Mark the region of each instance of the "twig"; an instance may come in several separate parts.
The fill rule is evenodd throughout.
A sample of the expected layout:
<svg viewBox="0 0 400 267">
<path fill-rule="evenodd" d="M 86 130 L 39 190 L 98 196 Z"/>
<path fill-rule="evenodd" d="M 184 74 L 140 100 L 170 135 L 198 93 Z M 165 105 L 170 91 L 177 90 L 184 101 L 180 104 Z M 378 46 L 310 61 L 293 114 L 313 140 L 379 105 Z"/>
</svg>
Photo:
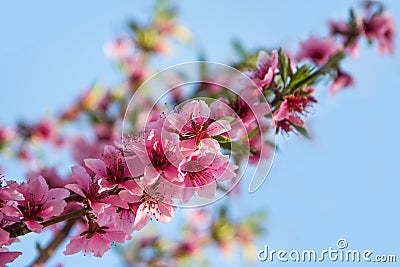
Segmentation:
<svg viewBox="0 0 400 267">
<path fill-rule="evenodd" d="M 55 251 L 64 240 L 68 237 L 69 233 L 74 225 L 76 221 L 76 219 L 70 219 L 66 224 L 63 229 L 62 229 L 56 234 L 54 238 L 47 246 L 47 247 L 41 250 L 39 255 L 35 261 L 34 261 L 33 265 L 37 265 L 46 263 L 48 259 L 52 256 Z"/>
<path fill-rule="evenodd" d="M 82 207 L 82 209 L 69 213 L 41 223 L 43 227 L 47 227 L 63 221 L 74 219 L 78 218 L 82 216 L 86 213 L 86 209 Z M 4 230 L 10 233 L 10 237 L 13 238 L 27 234 L 31 232 L 23 222 L 18 222 L 4 228 Z"/>
</svg>

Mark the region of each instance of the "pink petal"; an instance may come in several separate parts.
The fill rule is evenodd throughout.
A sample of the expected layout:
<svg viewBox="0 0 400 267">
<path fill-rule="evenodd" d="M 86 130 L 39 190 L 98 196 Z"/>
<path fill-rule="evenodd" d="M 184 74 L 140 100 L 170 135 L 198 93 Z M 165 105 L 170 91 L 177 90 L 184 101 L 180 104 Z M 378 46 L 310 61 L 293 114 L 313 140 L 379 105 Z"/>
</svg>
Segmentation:
<svg viewBox="0 0 400 267">
<path fill-rule="evenodd" d="M 187 122 L 187 118 L 186 120 L 185 117 L 180 114 L 176 113 L 172 113 L 167 116 L 167 120 L 170 124 L 172 128 L 177 130 L 180 131 L 186 123 Z"/>
<path fill-rule="evenodd" d="M 18 256 L 22 255 L 22 252 L 10 252 L 5 249 L 0 248 L 0 266 L 6 266 L 6 263 L 9 263 L 14 261 Z"/>
<path fill-rule="evenodd" d="M 21 214 L 19 210 L 14 207 L 10 206 L 5 206 L 0 210 L 6 215 L 12 217 L 20 217 Z"/>
<path fill-rule="evenodd" d="M 239 167 L 238 166 L 231 164 L 227 164 L 226 166 L 219 168 L 219 169 L 216 173 L 216 179 L 220 181 L 226 181 L 236 177 L 236 173 L 233 171 L 235 170 Z"/>
<path fill-rule="evenodd" d="M 252 110 L 254 114 L 258 120 L 262 119 L 269 111 L 270 110 L 269 105 L 269 104 L 264 102 L 262 103 L 258 103 L 252 106 Z"/>
<path fill-rule="evenodd" d="M 199 100 L 195 100 L 195 104 L 193 105 L 192 114 L 191 118 L 199 118 L 197 117 L 204 118 L 208 118 L 210 114 L 210 109 L 206 103 L 202 100 L 198 101 Z"/>
<path fill-rule="evenodd" d="M 70 192 L 68 190 L 61 188 L 52 188 L 54 189 L 50 189 L 47 195 L 47 199 L 49 200 L 54 199 L 64 199 L 70 196 Z"/>
<path fill-rule="evenodd" d="M 141 178 L 140 179 L 143 184 L 147 185 L 151 185 L 155 183 L 158 179 L 160 177 L 160 173 L 153 167 L 151 166 L 147 166 L 145 170 L 144 176 Z"/>
<path fill-rule="evenodd" d="M 43 227 L 42 225 L 35 221 L 31 220 L 32 221 L 24 221 L 24 222 L 28 228 L 30 230 L 36 233 L 40 233 L 42 231 Z"/>
<path fill-rule="evenodd" d="M 136 156 L 130 156 L 125 158 L 126 162 L 132 177 L 137 177 L 143 174 L 146 166 L 146 164 L 144 164 L 142 160 L 139 156 L 135 155 Z M 147 157 L 148 159 L 148 156 Z"/>
<path fill-rule="evenodd" d="M 46 200 L 46 196 L 48 191 L 48 186 L 45 179 L 41 176 L 39 176 L 35 179 L 33 179 L 28 182 L 28 192 L 33 196 L 36 203 L 42 203 Z"/>
<path fill-rule="evenodd" d="M 231 126 L 229 122 L 225 120 L 217 120 L 209 125 L 207 129 L 208 134 L 212 136 L 216 136 L 229 131 L 230 129 L 231 131 Z"/>
<path fill-rule="evenodd" d="M 130 192 L 130 193 L 134 195 L 138 195 L 141 196 L 143 192 L 142 188 L 136 183 L 137 182 L 133 180 L 129 180 L 120 185 L 120 187 L 125 189 Z"/>
<path fill-rule="evenodd" d="M 289 116 L 288 105 L 287 101 L 284 101 L 279 108 L 278 111 L 274 112 L 274 114 L 273 116 L 275 121 L 280 121 L 288 118 Z"/>
<path fill-rule="evenodd" d="M 9 235 L 9 233 L 0 228 L 0 247 L 7 243 L 10 238 Z"/>
<path fill-rule="evenodd" d="M 117 228 L 129 234 L 130 233 L 133 231 L 133 224 L 135 219 L 133 214 L 129 211 L 121 211 L 120 215 L 119 215 L 114 219 L 118 225 Z"/>
<path fill-rule="evenodd" d="M 120 197 L 116 195 L 112 195 L 104 199 L 104 201 L 109 204 L 126 209 L 128 209 L 129 208 L 128 203 L 120 198 Z"/>
<path fill-rule="evenodd" d="M 166 167 L 164 170 L 162 177 L 168 181 L 173 182 L 183 182 L 184 178 L 183 177 L 178 171 L 178 169 L 174 166 L 171 165 L 171 166 Z"/>
<path fill-rule="evenodd" d="M 79 252 L 85 248 L 87 243 L 86 238 L 85 236 L 72 236 L 74 237 L 70 237 L 70 241 L 66 247 L 65 251 L 62 253 L 65 255 L 71 255 Z"/>
<path fill-rule="evenodd" d="M 57 216 L 61 214 L 64 210 L 64 209 L 67 205 L 67 203 L 63 200 L 58 199 L 54 199 L 54 200 L 47 201 L 43 206 L 41 211 L 39 212 L 39 216 L 41 216 L 45 219 L 47 219 L 53 216 Z"/>
<path fill-rule="evenodd" d="M 172 206 L 164 204 L 165 203 L 159 202 L 158 205 L 158 211 L 155 212 L 154 217 L 159 221 L 167 224 L 171 222 L 173 217 L 174 212 L 174 208 Z"/>
<path fill-rule="evenodd" d="M 214 153 L 218 153 L 220 149 L 220 147 L 219 142 L 214 139 L 210 138 L 206 138 L 201 140 L 201 146 L 202 150 L 207 151 Z"/>
<path fill-rule="evenodd" d="M 104 147 L 104 151 L 103 156 L 105 166 L 109 166 L 107 167 L 113 166 L 114 162 L 118 157 L 122 156 L 119 151 L 113 146 L 107 145 Z"/>
<path fill-rule="evenodd" d="M 133 228 L 136 230 L 140 230 L 146 226 L 151 217 L 150 213 L 149 212 L 145 207 L 146 203 L 142 203 L 137 211 L 134 224 L 133 223 Z"/>
<path fill-rule="evenodd" d="M 195 139 L 187 139 L 189 140 L 184 140 L 179 142 L 178 144 L 179 150 L 183 157 L 187 158 L 188 157 L 192 154 L 197 150 L 197 147 Z"/>
<path fill-rule="evenodd" d="M 196 190 L 192 186 L 192 184 L 190 184 L 190 187 L 184 188 L 182 192 L 182 195 L 181 200 L 183 204 L 187 203 L 193 196 Z"/>
<path fill-rule="evenodd" d="M 213 198 L 215 196 L 216 188 L 216 183 L 214 182 L 211 183 L 203 186 L 197 187 L 197 189 L 196 190 L 199 196 L 202 197 L 209 199 Z"/>
<path fill-rule="evenodd" d="M 87 246 L 87 250 L 91 251 L 95 257 L 102 257 L 106 251 L 108 251 L 110 248 L 110 243 L 111 243 L 104 235 L 96 234 L 91 238 L 89 240 Z"/>
<path fill-rule="evenodd" d="M 72 172 L 71 177 L 76 181 L 80 188 L 84 189 L 88 189 L 91 181 L 91 179 L 90 177 L 84 168 L 85 167 L 79 166 L 75 166 L 71 168 Z"/>
<path fill-rule="evenodd" d="M 106 208 L 107 204 L 101 203 L 94 202 L 96 203 L 90 202 L 90 205 L 93 210 L 93 211 L 95 214 L 99 214 L 103 213 L 105 208 Z"/>
<path fill-rule="evenodd" d="M 129 203 L 136 203 L 140 201 L 142 194 L 139 195 L 133 194 L 129 191 L 122 191 L 118 194 L 121 199 Z M 140 191 L 143 193 L 143 190 Z"/>
<path fill-rule="evenodd" d="M 126 234 L 124 232 L 120 231 L 110 231 L 106 233 L 106 234 L 109 240 L 112 242 L 124 243 L 126 239 Z"/>
<path fill-rule="evenodd" d="M 69 184 L 65 185 L 65 187 L 66 188 L 83 197 L 86 197 L 80 186 L 77 184 Z"/>
<path fill-rule="evenodd" d="M 101 178 L 105 178 L 108 177 L 105 163 L 102 160 L 98 159 L 89 158 L 84 160 L 85 165 Z"/>
</svg>

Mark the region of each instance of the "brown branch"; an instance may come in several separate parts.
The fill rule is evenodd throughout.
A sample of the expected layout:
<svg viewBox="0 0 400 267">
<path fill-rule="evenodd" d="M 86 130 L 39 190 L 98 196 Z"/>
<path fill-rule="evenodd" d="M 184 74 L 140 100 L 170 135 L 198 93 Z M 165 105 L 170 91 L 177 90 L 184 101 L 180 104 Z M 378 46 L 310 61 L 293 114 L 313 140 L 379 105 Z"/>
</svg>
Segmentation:
<svg viewBox="0 0 400 267">
<path fill-rule="evenodd" d="M 63 221 L 74 219 L 78 218 L 86 214 L 86 210 L 87 209 L 83 208 L 82 209 L 63 215 L 49 220 L 42 223 L 43 227 L 47 227 Z M 4 228 L 4 230 L 10 233 L 10 238 L 13 238 L 27 234 L 31 232 L 23 222 L 18 222 Z"/>
<path fill-rule="evenodd" d="M 78 202 L 82 202 L 84 200 L 83 197 L 79 196 L 81 195 L 70 193 L 72 194 L 68 197 L 64 199 L 67 203 Z"/>
<path fill-rule="evenodd" d="M 76 221 L 76 219 L 70 219 L 66 224 L 54 237 L 54 239 L 48 244 L 46 248 L 40 250 L 40 253 L 36 260 L 34 261 L 33 265 L 37 265 L 46 263 L 48 259 L 52 256 L 55 251 L 64 240 L 68 237 L 69 233 L 74 225 Z"/>
</svg>

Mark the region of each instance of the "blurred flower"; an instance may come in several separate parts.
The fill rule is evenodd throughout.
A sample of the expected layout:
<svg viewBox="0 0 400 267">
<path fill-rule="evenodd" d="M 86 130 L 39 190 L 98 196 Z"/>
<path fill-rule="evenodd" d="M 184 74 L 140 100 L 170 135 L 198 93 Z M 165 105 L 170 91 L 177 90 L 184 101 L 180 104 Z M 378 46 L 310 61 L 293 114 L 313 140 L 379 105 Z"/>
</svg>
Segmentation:
<svg viewBox="0 0 400 267">
<path fill-rule="evenodd" d="M 104 52 L 107 57 L 113 60 L 119 61 L 127 58 L 132 55 L 134 47 L 135 47 L 133 42 L 130 38 L 126 37 L 123 37 L 119 38 L 114 41 L 107 42 L 104 47 Z"/>
<path fill-rule="evenodd" d="M 390 16 L 382 14 L 374 15 L 369 21 L 364 19 L 364 32 L 366 37 L 370 40 L 377 40 L 379 45 L 379 49 L 380 53 L 386 53 L 384 52 L 394 53 L 394 39 L 395 27 L 393 18 Z"/>
<path fill-rule="evenodd" d="M 336 53 L 339 49 L 338 44 L 337 46 L 332 38 L 323 39 L 312 36 L 304 42 L 300 42 L 300 49 L 296 56 L 296 60 L 309 59 L 313 61 L 316 65 L 322 65 L 326 63 L 332 55 Z"/>
<path fill-rule="evenodd" d="M 335 93 L 341 89 L 347 87 L 352 86 L 354 83 L 352 76 L 351 76 L 348 74 L 343 72 L 339 69 L 338 68 L 337 74 L 329 90 L 329 91 L 331 94 Z"/>
</svg>

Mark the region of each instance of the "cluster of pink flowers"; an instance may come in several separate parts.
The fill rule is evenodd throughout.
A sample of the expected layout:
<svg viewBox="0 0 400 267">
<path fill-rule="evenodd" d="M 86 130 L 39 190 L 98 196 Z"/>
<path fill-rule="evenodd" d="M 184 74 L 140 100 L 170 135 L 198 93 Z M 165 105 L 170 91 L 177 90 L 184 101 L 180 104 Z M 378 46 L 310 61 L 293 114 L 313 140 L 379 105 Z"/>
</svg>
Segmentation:
<svg viewBox="0 0 400 267">
<path fill-rule="evenodd" d="M 30 231 L 38 233 L 42 231 L 43 227 L 41 223 L 62 213 L 67 204 L 64 199 L 69 196 L 69 191 L 62 188 L 49 188 L 44 178 L 40 176 L 36 176 L 28 181 L 20 184 L 10 181 L 3 183 L 0 192 L 0 242 L 2 257 L 0 262 L 4 264 L 12 261 L 22 253 L 18 252 L 9 252 L 3 247 L 18 241 L 17 237 L 19 233 L 12 230 L 18 231 L 18 227 L 13 228 L 13 226 L 20 226 L 20 222 L 24 222 L 25 231 Z"/>
<path fill-rule="evenodd" d="M 259 102 L 260 91 L 248 90 L 230 100 L 219 99 L 209 105 L 202 100 L 193 100 L 178 107 L 167 115 L 157 117 L 146 124 L 143 134 L 138 137 L 129 139 L 123 148 L 107 145 L 99 158 L 87 158 L 82 160 L 82 166 L 74 166 L 70 176 L 65 179 L 60 178 L 53 169 L 44 169 L 38 172 L 28 173 L 29 180 L 20 184 L 8 182 L 0 190 L 1 232 L 3 236 L 2 246 L 7 245 L 17 240 L 16 236 L 32 231 L 38 233 L 55 218 L 77 212 L 82 218 L 79 235 L 71 237 L 64 254 L 69 255 L 80 251 L 91 252 L 96 256 L 100 257 L 109 249 L 112 242 L 123 242 L 131 238 L 131 233 L 144 227 L 153 218 L 164 223 L 170 223 L 173 217 L 176 203 L 187 203 L 196 194 L 203 198 L 211 199 L 215 196 L 218 183 L 234 179 L 237 175 L 236 171 L 237 167 L 226 153 L 230 149 L 222 146 L 228 142 L 237 142 L 244 140 L 253 144 L 256 153 L 257 142 L 263 143 L 254 136 L 248 136 L 251 131 L 258 130 L 258 120 L 263 120 L 264 115 L 268 113 L 268 104 Z M 7 252 L 10 261 L 20 254 L 16 252 Z"/>
<path fill-rule="evenodd" d="M 134 174 L 139 177 L 138 181 L 145 190 L 150 188 L 154 191 L 161 190 L 164 198 L 168 198 L 167 203 L 177 200 L 181 203 L 187 203 L 196 192 L 201 197 L 210 199 L 214 197 L 217 187 L 217 183 L 229 180 L 236 176 L 234 170 L 238 167 L 229 162 L 229 156 L 222 153 L 221 145 L 218 141 L 220 137 L 232 141 L 232 137 L 237 135 L 229 122 L 214 103 L 209 106 L 202 100 L 193 100 L 175 109 L 168 115 L 160 117 L 156 120 L 147 123 L 141 136 L 130 139 L 125 147 L 131 155 L 126 159 L 131 170 L 135 172 L 141 170 Z"/>
<path fill-rule="evenodd" d="M 301 117 L 306 113 L 308 108 L 314 103 L 318 101 L 312 96 L 315 90 L 310 87 L 308 87 L 303 90 L 298 90 L 292 95 L 285 97 L 282 103 L 279 108 L 274 112 L 273 117 L 276 124 L 276 132 L 282 130 L 285 132 L 291 131 L 293 127 L 304 127 L 304 122 Z"/>
<path fill-rule="evenodd" d="M 261 51 L 253 55 L 249 53 L 238 67 L 244 70 L 254 86 L 230 92 L 219 85 L 237 81 L 230 76 L 218 72 L 213 81 L 200 83 L 198 90 L 186 95 L 181 90 L 175 90 L 168 104 L 177 105 L 172 111 L 162 112 L 163 106 L 156 104 L 149 114 L 141 109 L 153 105 L 151 97 L 141 96 L 141 103 L 132 114 L 131 131 L 137 135 L 126 137 L 121 145 L 120 128 L 132 94 L 150 74 L 149 57 L 154 54 L 165 54 L 169 37 L 188 37 L 184 28 L 174 23 L 174 16 L 167 10 L 147 26 L 131 25 L 133 36 L 124 37 L 106 45 L 105 54 L 117 61 L 127 76 L 127 81 L 112 91 L 94 85 L 81 96 L 55 120 L 44 119 L 32 124 L 21 124 L 8 128 L 0 127 L 0 151 L 14 149 L 19 160 L 35 160 L 28 143 L 45 143 L 57 148 L 70 148 L 76 165 L 66 177 L 60 177 L 54 168 L 37 169 L 28 173 L 26 182 L 5 181 L 2 177 L 0 186 L 0 266 L 13 261 L 22 252 L 9 251 L 7 247 L 18 241 L 17 237 L 32 232 L 41 233 L 45 227 L 60 223 L 73 222 L 78 228 L 77 234 L 71 238 L 63 254 L 68 255 L 84 251 L 100 258 L 110 247 L 113 242 L 122 243 L 130 239 L 133 232 L 141 230 L 152 220 L 171 223 L 178 205 L 190 205 L 192 200 L 215 200 L 219 189 L 230 191 L 240 178 L 239 167 L 246 163 L 255 164 L 272 156 L 274 144 L 268 141 L 268 132 L 283 133 L 298 132 L 306 136 L 305 118 L 317 100 L 314 95 L 317 79 L 329 73 L 332 79 L 330 94 L 354 84 L 353 77 L 338 64 L 346 55 L 357 56 L 358 42 L 362 36 L 370 42 L 377 42 L 381 53 L 393 53 L 394 27 L 393 19 L 379 8 L 375 10 L 374 4 L 368 3 L 364 16 L 356 17 L 353 13 L 348 21 L 329 22 L 330 34 L 325 38 L 311 37 L 300 44 L 299 51 L 291 56 L 282 50 Z M 235 239 L 246 245 L 255 233 L 240 224 L 228 224 L 225 217 L 209 223 L 207 230 L 212 232 L 214 241 L 222 248 L 229 248 L 230 236 L 223 236 L 221 229 L 230 229 Z M 195 226 L 196 222 L 210 220 L 204 213 L 198 213 L 189 236 L 169 252 L 174 257 L 193 255 L 199 249 L 198 244 L 208 242 L 206 234 Z M 65 122 L 73 122 L 84 120 L 89 126 L 90 132 L 87 136 L 81 133 L 68 139 L 60 135 L 60 129 Z M 144 241 L 143 247 L 155 244 L 156 239 Z M 248 70 L 248 65 L 254 65 L 254 70 Z M 168 81 L 180 77 L 178 73 Z"/>
</svg>

